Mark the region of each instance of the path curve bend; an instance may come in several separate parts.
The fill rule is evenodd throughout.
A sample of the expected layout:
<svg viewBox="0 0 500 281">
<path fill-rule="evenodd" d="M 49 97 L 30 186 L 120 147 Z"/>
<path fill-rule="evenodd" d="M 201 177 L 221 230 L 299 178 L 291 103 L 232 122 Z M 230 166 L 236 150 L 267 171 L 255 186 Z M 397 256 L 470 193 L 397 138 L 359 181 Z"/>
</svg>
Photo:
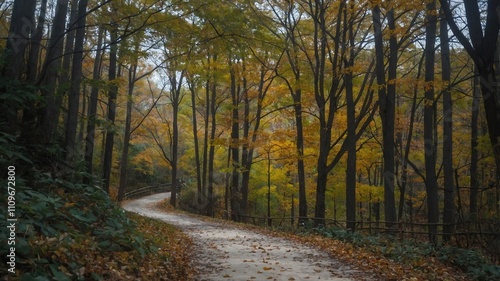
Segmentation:
<svg viewBox="0 0 500 281">
<path fill-rule="evenodd" d="M 326 253 L 308 246 L 282 238 L 269 236 L 222 222 L 206 221 L 190 215 L 160 211 L 154 207 L 156 203 L 168 197 L 170 193 L 161 193 L 130 201 L 124 204 L 123 209 L 148 217 L 158 219 L 178 227 L 191 237 L 195 246 L 194 253 L 195 266 L 199 274 L 196 280 L 282 280 L 286 281 L 295 280 L 355 280 L 353 276 L 359 276 L 360 272 L 332 258 Z"/>
</svg>

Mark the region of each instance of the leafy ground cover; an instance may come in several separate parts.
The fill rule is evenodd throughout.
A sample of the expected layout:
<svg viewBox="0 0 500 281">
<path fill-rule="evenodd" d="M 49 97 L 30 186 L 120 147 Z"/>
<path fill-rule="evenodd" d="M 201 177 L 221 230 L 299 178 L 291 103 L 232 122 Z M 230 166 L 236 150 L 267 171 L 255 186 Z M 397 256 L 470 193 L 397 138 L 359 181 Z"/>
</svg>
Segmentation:
<svg viewBox="0 0 500 281">
<path fill-rule="evenodd" d="M 189 259 L 189 239 L 172 226 L 157 221 L 126 213 L 113 203 L 104 192 L 94 187 L 78 185 L 63 181 L 50 179 L 47 175 L 42 175 L 36 180 L 36 185 L 42 185 L 46 188 L 37 188 L 19 187 L 16 197 L 19 226 L 16 232 L 16 267 L 15 274 L 9 273 L 4 266 L 0 274 L 12 280 L 135 280 L 139 279 L 162 280 L 188 280 L 192 274 Z M 4 245 L 7 240 L 7 233 L 2 230 L 1 239 Z M 8 253 L 6 248 L 2 246 L 0 254 L 5 257 Z M 2 209 L 1 217 L 5 217 L 5 213 Z M 3 223 L 7 219 L 2 218 Z"/>
<path fill-rule="evenodd" d="M 191 265 L 192 253 L 192 242 L 189 237 L 176 228 L 158 220 L 148 218 L 132 213 L 127 213 L 137 224 L 138 228 L 153 244 L 157 246 L 157 253 L 149 256 L 149 260 L 143 262 L 149 264 L 144 267 L 144 272 L 140 276 L 149 276 L 145 271 L 156 272 L 151 280 L 174 280 L 185 281 L 190 280 L 194 277 L 195 272 Z M 158 261 L 161 261 L 162 257 L 167 259 L 167 263 L 159 264 Z"/>
<path fill-rule="evenodd" d="M 272 236 L 283 237 L 301 243 L 315 247 L 319 250 L 325 251 L 337 259 L 370 273 L 365 276 L 357 276 L 358 281 L 375 276 L 379 280 L 500 280 L 500 267 L 491 263 L 480 254 L 475 251 L 453 247 L 435 247 L 430 244 L 412 241 L 401 241 L 395 237 L 382 235 L 378 236 L 370 236 L 357 233 L 353 233 L 340 229 L 320 229 L 304 228 L 291 230 L 287 229 L 271 229 L 245 224 L 237 224 L 238 226 Z M 168 202 L 164 201 L 156 207 L 171 212 L 182 212 L 169 207 Z M 204 220 L 219 220 L 205 217 L 199 217 Z M 234 224 L 225 220 L 224 223 Z"/>
<path fill-rule="evenodd" d="M 19 226 L 16 232 L 16 275 L 6 272 L 6 268 L 2 267 L 1 275 L 13 280 L 135 280 L 140 279 L 163 280 L 188 280 L 192 274 L 189 259 L 189 239 L 172 226 L 133 214 L 126 213 L 113 203 L 104 192 L 88 186 L 70 184 L 66 182 L 50 180 L 43 176 L 38 180 L 50 188 L 43 189 L 19 188 L 20 192 L 16 195 Z M 7 233 L 2 231 L 2 244 L 6 243 Z M 0 255 L 4 256 L 8 254 L 3 246 Z"/>
<path fill-rule="evenodd" d="M 269 232 L 273 235 L 280 235 L 299 242 L 314 246 L 327 252 L 338 259 L 368 271 L 372 272 L 382 280 L 500 280 L 500 266 L 493 264 L 476 251 L 451 247 L 435 247 L 427 243 L 411 241 L 403 241 L 391 236 L 370 236 L 338 229 L 304 229 L 289 231 L 263 229 L 259 230 Z"/>
<path fill-rule="evenodd" d="M 340 259 L 371 271 L 384 280 L 469 280 L 470 278 L 462 272 L 440 261 L 434 257 L 419 253 L 411 249 L 406 249 L 413 258 L 407 258 L 402 251 L 398 253 L 402 255 L 398 257 L 396 248 L 390 250 L 392 246 L 372 243 L 369 238 L 363 243 L 353 240 L 326 235 L 323 233 L 294 235 L 293 238 L 304 243 L 311 244 L 323 249 L 332 255 Z M 389 251 L 394 251 L 394 255 L 388 256 L 384 250 L 384 246 Z"/>
<path fill-rule="evenodd" d="M 391 261 L 395 261 L 399 264 L 411 267 L 416 273 L 423 274 L 433 280 L 466 280 L 470 279 L 475 280 L 500 280 L 500 266 L 493 264 L 477 251 L 449 246 L 436 246 L 426 243 L 410 240 L 401 241 L 397 237 L 384 235 L 378 236 L 369 236 L 338 229 L 321 229 L 316 231 L 322 236 L 348 243 L 354 247 L 360 248 L 366 251 L 378 254 Z M 392 272 L 392 275 L 400 276 L 399 272 Z"/>
<path fill-rule="evenodd" d="M 0 267 L 1 280 L 61 280 L 189 280 L 193 274 L 190 264 L 189 239 L 178 230 L 164 223 L 127 213 L 120 208 L 104 191 L 97 187 L 78 183 L 83 175 L 72 169 L 60 175 L 54 167 L 62 162 L 58 160 L 58 149 L 42 147 L 34 148 L 16 144 L 13 136 L 0 133 L 0 167 L 15 166 L 15 191 L 9 200 L 7 195 L 7 176 L 1 178 L 0 183 L 3 187 L 2 206 L 0 210 L 0 253 L 5 263 L 7 255 L 15 254 L 15 273 L 9 272 L 5 265 Z M 6 219 L 12 213 L 16 219 L 15 228 L 7 228 L 7 224 L 12 223 Z M 7 209 L 7 200 L 15 201 L 15 209 Z M 14 235 L 16 244 L 9 244 L 8 239 Z"/>
</svg>

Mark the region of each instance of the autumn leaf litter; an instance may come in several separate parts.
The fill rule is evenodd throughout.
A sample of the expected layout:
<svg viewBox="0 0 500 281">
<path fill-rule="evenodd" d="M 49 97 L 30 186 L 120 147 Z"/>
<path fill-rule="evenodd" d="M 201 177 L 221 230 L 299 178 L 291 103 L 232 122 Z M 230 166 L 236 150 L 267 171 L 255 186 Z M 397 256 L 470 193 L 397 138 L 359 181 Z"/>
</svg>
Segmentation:
<svg viewBox="0 0 500 281">
<path fill-rule="evenodd" d="M 178 212 L 165 212 L 157 209 L 154 205 L 167 197 L 168 193 L 162 193 L 131 201 L 124 205 L 124 209 L 146 216 L 164 221 L 178 227 L 191 237 L 194 243 L 193 258 L 198 274 L 196 280 L 349 280 L 372 279 L 358 277 L 370 275 L 364 272 L 338 260 L 333 258 L 325 252 L 303 244 L 299 242 L 279 237 L 275 237 L 242 227 L 221 221 L 202 219 L 198 217 Z"/>
</svg>

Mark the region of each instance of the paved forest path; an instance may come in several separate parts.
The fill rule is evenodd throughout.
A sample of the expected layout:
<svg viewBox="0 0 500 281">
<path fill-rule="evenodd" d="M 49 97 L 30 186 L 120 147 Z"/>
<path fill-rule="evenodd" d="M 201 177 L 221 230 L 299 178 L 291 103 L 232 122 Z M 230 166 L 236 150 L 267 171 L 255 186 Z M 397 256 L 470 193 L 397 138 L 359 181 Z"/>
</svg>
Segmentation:
<svg viewBox="0 0 500 281">
<path fill-rule="evenodd" d="M 160 193 L 127 202 L 123 207 L 127 210 L 145 216 L 158 219 L 178 227 L 191 237 L 195 245 L 194 254 L 194 261 L 199 274 L 197 280 L 354 280 L 353 276 L 360 275 L 360 272 L 331 258 L 325 253 L 302 244 L 284 239 L 261 234 L 256 232 L 221 222 L 206 221 L 186 214 L 170 213 L 155 209 L 154 204 L 168 197 L 170 193 Z"/>
</svg>

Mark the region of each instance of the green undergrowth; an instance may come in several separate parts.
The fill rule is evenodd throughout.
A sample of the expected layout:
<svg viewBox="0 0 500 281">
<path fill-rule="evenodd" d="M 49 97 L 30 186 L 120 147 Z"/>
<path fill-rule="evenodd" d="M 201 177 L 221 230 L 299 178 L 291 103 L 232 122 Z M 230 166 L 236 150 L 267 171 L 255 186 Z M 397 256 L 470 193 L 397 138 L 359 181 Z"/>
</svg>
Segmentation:
<svg viewBox="0 0 500 281">
<path fill-rule="evenodd" d="M 443 263 L 464 272 L 473 280 L 500 280 L 500 266 L 496 265 L 491 262 L 477 251 L 449 246 L 433 246 L 432 244 L 413 241 L 409 240 L 401 241 L 392 236 L 387 236 L 383 235 L 377 236 L 371 236 L 336 228 L 318 228 L 313 231 L 323 236 L 349 243 L 353 245 L 375 253 L 378 253 L 390 259 L 397 261 L 402 264 L 410 265 L 415 268 L 424 267 L 429 262 L 429 258 L 434 258 Z M 303 230 L 302 234 L 309 234 L 312 232 Z"/>
<path fill-rule="evenodd" d="M 50 163 L 57 163 L 57 149 L 38 148 L 36 152 L 16 143 L 13 136 L 1 134 L 0 143 L 5 144 L 0 151 L 0 163 L 2 167 L 2 207 L 0 211 L 1 230 L 0 235 L 0 254 L 3 258 L 3 265 L 0 269 L 0 275 L 6 280 L 134 280 L 142 279 L 161 280 L 187 280 L 190 272 L 186 248 L 170 247 L 169 244 L 177 244 L 184 238 L 175 230 L 162 223 L 126 213 L 99 187 L 82 184 L 77 180 L 65 180 L 82 178 L 82 174 L 73 171 L 58 177 Z M 7 177 L 7 166 L 15 166 L 15 210 L 10 208 L 14 215 L 8 214 Z M 15 268 L 4 265 L 10 261 L 15 261 Z M 14 222 L 6 220 L 8 215 L 18 220 Z M 8 238 L 15 235 L 15 244 Z M 6 227 L 14 223 L 16 229 Z M 41 158 L 47 158 L 45 167 Z"/>
<path fill-rule="evenodd" d="M 104 255 L 94 253 L 131 252 L 136 252 L 140 258 L 152 252 L 152 249 L 141 235 L 135 230 L 134 225 L 126 215 L 109 200 L 103 191 L 92 187 L 53 179 L 45 174 L 41 174 L 32 181 L 32 188 L 22 184 L 17 187 L 16 200 L 16 208 L 17 220 L 15 252 L 16 256 L 16 265 L 15 276 L 22 280 L 66 280 L 90 278 L 100 280 L 107 279 L 111 273 L 105 268 L 101 271 L 94 267 L 101 262 L 106 262 Z M 2 248 L 1 256 L 5 257 L 8 253 Z M 2 232 L 2 242 L 7 238 L 6 233 Z M 3 277 L 13 274 L 2 272 Z"/>
</svg>

